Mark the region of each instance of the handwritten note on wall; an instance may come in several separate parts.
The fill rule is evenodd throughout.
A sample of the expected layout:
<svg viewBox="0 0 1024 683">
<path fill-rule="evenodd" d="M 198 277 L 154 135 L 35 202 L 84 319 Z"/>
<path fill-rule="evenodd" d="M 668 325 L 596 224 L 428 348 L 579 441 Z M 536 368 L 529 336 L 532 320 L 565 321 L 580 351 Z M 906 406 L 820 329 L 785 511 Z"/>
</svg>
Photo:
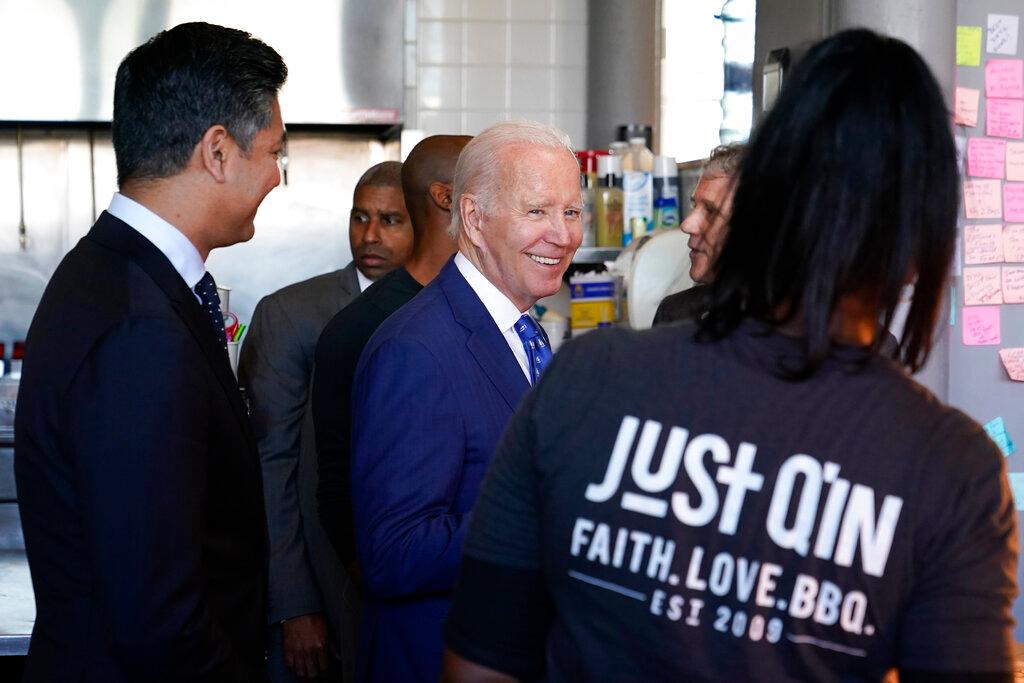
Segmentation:
<svg viewBox="0 0 1024 683">
<path fill-rule="evenodd" d="M 1011 304 L 1015 304 L 1024 303 L 1024 267 L 1018 266 L 1007 266 L 1002 268 L 1002 286 L 1004 303 Z"/>
<path fill-rule="evenodd" d="M 987 31 L 986 52 L 993 54 L 1013 55 L 1017 53 L 1019 26 L 1019 17 L 1015 15 L 989 14 L 987 20 Z"/>
<path fill-rule="evenodd" d="M 1008 348 L 1000 349 L 999 353 L 1000 359 L 1010 379 L 1015 381 L 1024 382 L 1024 348 Z"/>
<path fill-rule="evenodd" d="M 1000 449 L 1005 457 L 1009 457 L 1015 450 L 1015 446 L 1006 429 L 1004 421 L 1002 417 L 998 417 L 986 423 L 983 427 L 987 434 Z"/>
<path fill-rule="evenodd" d="M 1003 186 L 1003 196 L 1004 200 L 1003 213 L 1004 218 L 1008 221 L 1019 222 L 1024 222 L 1024 183 L 1008 183 Z"/>
<path fill-rule="evenodd" d="M 1020 143 L 1008 142 L 1006 148 L 1006 179 L 1012 181 L 1024 181 L 1024 143 Z"/>
<path fill-rule="evenodd" d="M 1000 343 L 1001 336 L 1000 325 L 1000 310 L 998 306 L 987 306 L 983 307 L 965 307 L 962 312 L 963 324 L 963 343 L 968 346 L 989 345 L 996 345 Z"/>
<path fill-rule="evenodd" d="M 977 125 L 980 91 L 976 89 L 961 87 L 957 87 L 955 91 L 955 98 L 954 115 L 956 124 L 973 127 Z"/>
<path fill-rule="evenodd" d="M 956 33 L 956 61 L 957 65 L 969 66 L 979 66 L 981 58 L 981 47 L 982 27 L 978 26 L 957 26 Z"/>
<path fill-rule="evenodd" d="M 985 75 L 986 97 L 991 98 L 1024 98 L 1024 61 L 1017 59 L 991 59 L 986 62 L 985 69 Z"/>
<path fill-rule="evenodd" d="M 964 229 L 964 262 L 969 265 L 996 263 L 1003 261 L 1003 245 L 1002 226 L 998 224 L 988 224 L 984 225 L 967 225 Z"/>
<path fill-rule="evenodd" d="M 968 180 L 963 182 L 965 215 L 969 219 L 997 219 L 1002 217 L 1001 184 L 999 180 Z"/>
<path fill-rule="evenodd" d="M 1024 100 L 991 98 L 986 101 L 986 134 L 994 137 L 1021 138 L 1024 134 Z"/>
<path fill-rule="evenodd" d="M 963 273 L 963 279 L 965 302 L 966 307 L 998 304 L 1003 303 L 1002 290 L 1001 268 L 997 266 L 986 267 L 964 268 Z"/>
<path fill-rule="evenodd" d="M 1004 226 L 1003 231 L 1003 244 L 1004 260 L 1013 263 L 1024 263 L 1024 225 L 1016 224 L 1009 224 Z"/>
<path fill-rule="evenodd" d="M 1005 173 L 1005 163 L 1006 141 L 979 137 L 969 138 L 967 154 L 968 175 L 977 177 L 994 178 L 1003 178 Z"/>
</svg>

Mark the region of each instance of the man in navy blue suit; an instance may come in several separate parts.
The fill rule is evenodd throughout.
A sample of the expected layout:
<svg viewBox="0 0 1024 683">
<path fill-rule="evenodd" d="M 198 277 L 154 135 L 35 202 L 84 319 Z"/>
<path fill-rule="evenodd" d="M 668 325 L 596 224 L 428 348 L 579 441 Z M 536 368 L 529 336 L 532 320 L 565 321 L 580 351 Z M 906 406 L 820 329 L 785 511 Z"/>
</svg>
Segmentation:
<svg viewBox="0 0 1024 683">
<path fill-rule="evenodd" d="M 21 516 L 37 611 L 25 673 L 25 682 L 209 681 L 238 683 L 265 680 L 266 525 L 256 444 L 228 356 L 216 285 L 203 263 L 212 249 L 251 239 L 257 207 L 278 182 L 284 132 L 277 95 L 288 71 L 276 51 L 241 31 L 193 22 L 163 32 L 129 54 L 116 72 L 112 133 L 120 190 L 86 236 L 65 257 L 48 285 L 29 330 L 16 420 L 15 466 Z"/>
<path fill-rule="evenodd" d="M 506 122 L 490 127 L 466 145 L 456 166 L 451 230 L 460 248 L 430 285 L 380 326 L 362 354 L 354 383 L 352 493 L 358 558 L 367 591 L 356 677 L 363 681 L 437 681 L 443 650 L 443 624 L 450 602 L 470 513 L 499 437 L 516 406 L 552 355 L 542 331 L 527 313 L 538 299 L 556 293 L 582 236 L 579 168 L 566 135 L 548 126 L 530 122 Z"/>
</svg>

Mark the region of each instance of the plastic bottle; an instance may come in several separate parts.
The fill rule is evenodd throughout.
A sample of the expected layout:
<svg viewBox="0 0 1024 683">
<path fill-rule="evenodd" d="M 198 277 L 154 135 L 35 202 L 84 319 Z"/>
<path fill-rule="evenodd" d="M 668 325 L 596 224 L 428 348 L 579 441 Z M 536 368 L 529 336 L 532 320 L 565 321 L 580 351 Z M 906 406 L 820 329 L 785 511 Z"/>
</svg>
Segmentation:
<svg viewBox="0 0 1024 683">
<path fill-rule="evenodd" d="M 581 247 L 592 247 L 597 246 L 595 212 L 595 189 L 589 186 L 588 178 L 586 173 L 581 173 L 581 193 L 583 209 L 581 217 L 582 227 L 582 236 Z"/>
<path fill-rule="evenodd" d="M 632 240 L 637 239 L 654 228 L 652 169 L 655 155 L 646 147 L 646 139 L 642 137 L 632 137 L 630 141 L 627 155 L 630 160 L 630 170 L 623 171 L 624 219 L 625 223 L 623 244 L 628 245 Z"/>
<path fill-rule="evenodd" d="M 632 170 L 639 171 L 651 172 L 653 169 L 655 157 L 652 151 L 646 147 L 646 139 L 643 137 L 631 137 L 629 140 L 629 151 L 632 157 Z"/>
<path fill-rule="evenodd" d="M 677 167 L 673 157 L 660 155 L 655 157 L 653 169 L 653 191 L 655 214 L 655 228 L 666 228 L 673 229 L 678 227 L 681 203 L 679 195 L 679 183 Z"/>
<path fill-rule="evenodd" d="M 633 162 L 628 143 L 623 141 L 615 141 L 609 144 L 609 155 L 620 157 L 621 171 L 624 172 L 633 170 Z"/>
<path fill-rule="evenodd" d="M 623 247 L 623 202 L 621 157 L 614 155 L 598 156 L 598 186 L 595 193 L 594 213 L 596 226 L 596 241 L 598 247 Z"/>
</svg>

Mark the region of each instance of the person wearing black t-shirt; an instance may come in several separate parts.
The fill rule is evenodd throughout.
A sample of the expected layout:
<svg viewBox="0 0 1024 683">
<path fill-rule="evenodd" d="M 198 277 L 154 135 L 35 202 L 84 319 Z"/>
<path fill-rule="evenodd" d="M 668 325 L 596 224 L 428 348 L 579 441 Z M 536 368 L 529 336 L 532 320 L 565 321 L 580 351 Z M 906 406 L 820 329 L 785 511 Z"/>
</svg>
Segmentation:
<svg viewBox="0 0 1024 683">
<path fill-rule="evenodd" d="M 816 45 L 796 68 L 750 145 L 739 175 L 730 230 L 708 289 L 709 310 L 694 322 L 642 331 L 597 332 L 567 345 L 520 406 L 492 462 L 473 515 L 446 635 L 445 681 L 800 681 L 879 680 L 895 667 L 902 681 L 1012 681 L 1013 651 L 1011 604 L 1016 595 L 1016 516 L 1002 456 L 977 423 L 942 403 L 908 376 L 927 360 L 956 237 L 958 174 L 945 101 L 920 56 L 902 42 L 861 30 L 842 32 Z M 909 280 L 915 291 L 896 360 L 880 354 L 879 320 L 888 326 Z"/>
<path fill-rule="evenodd" d="M 448 235 L 454 170 L 461 150 L 472 137 L 466 136 L 436 135 L 425 138 L 412 149 L 402 167 L 402 183 L 405 202 L 414 230 L 413 253 L 407 262 L 382 278 L 332 318 L 321 333 L 315 352 L 315 371 L 312 386 L 312 410 L 318 457 L 318 502 L 320 518 L 331 544 L 353 576 L 359 576 L 355 555 L 350 487 L 351 449 L 351 389 L 359 357 L 367 342 L 383 321 L 409 301 L 433 279 L 457 248 L 457 243 Z"/>
</svg>

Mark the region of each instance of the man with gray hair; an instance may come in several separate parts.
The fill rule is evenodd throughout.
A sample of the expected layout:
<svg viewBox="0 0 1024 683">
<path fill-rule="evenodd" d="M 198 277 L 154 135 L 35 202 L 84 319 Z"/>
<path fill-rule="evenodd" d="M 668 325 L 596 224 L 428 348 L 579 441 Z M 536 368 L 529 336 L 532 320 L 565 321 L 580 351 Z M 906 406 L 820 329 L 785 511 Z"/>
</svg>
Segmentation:
<svg viewBox="0 0 1024 683">
<path fill-rule="evenodd" d="M 704 285 L 711 280 L 715 262 L 727 235 L 734 190 L 734 181 L 746 146 L 740 142 L 716 147 L 704 164 L 701 177 L 690 199 L 693 208 L 679 228 L 691 236 L 688 242 L 691 261 L 689 273 L 696 286 L 665 297 L 659 306 L 654 319 L 654 325 L 699 317 L 704 307 Z"/>
<path fill-rule="evenodd" d="M 356 678 L 363 681 L 437 681 L 443 650 L 443 623 L 449 606 L 471 510 L 498 439 L 517 404 L 552 357 L 544 334 L 528 312 L 537 300 L 555 293 L 582 237 L 579 167 L 566 136 L 549 126 L 530 122 L 504 122 L 488 128 L 466 145 L 455 168 L 452 228 L 460 249 L 429 286 L 382 324 L 361 355 L 353 389 L 352 494 L 357 555 L 367 589 Z"/>
</svg>

